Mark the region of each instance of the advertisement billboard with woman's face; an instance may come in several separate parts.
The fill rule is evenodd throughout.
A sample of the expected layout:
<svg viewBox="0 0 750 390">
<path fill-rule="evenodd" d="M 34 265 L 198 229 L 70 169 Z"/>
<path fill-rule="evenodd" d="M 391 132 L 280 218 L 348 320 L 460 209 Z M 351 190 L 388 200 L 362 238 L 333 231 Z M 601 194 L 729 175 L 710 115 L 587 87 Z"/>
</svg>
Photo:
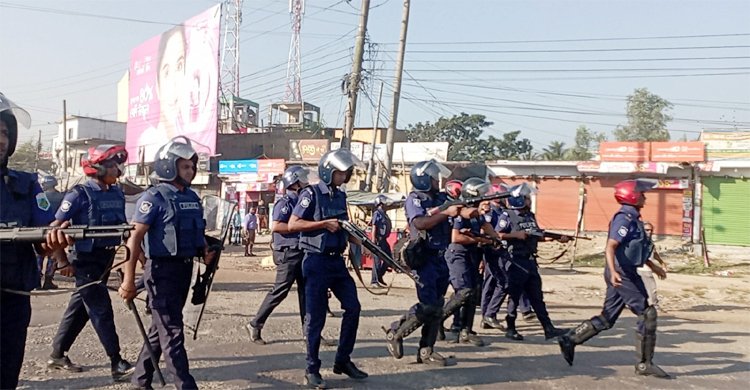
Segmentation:
<svg viewBox="0 0 750 390">
<path fill-rule="evenodd" d="M 194 147 L 200 154 L 211 155 L 215 153 L 217 127 L 219 64 L 219 44 L 221 7 L 218 5 L 161 34 L 148 40 L 133 50 L 131 55 L 128 110 L 129 114 L 126 133 L 126 145 L 131 163 L 142 161 L 149 162 L 153 161 L 158 148 L 177 135 L 184 135 L 191 139 Z"/>
</svg>

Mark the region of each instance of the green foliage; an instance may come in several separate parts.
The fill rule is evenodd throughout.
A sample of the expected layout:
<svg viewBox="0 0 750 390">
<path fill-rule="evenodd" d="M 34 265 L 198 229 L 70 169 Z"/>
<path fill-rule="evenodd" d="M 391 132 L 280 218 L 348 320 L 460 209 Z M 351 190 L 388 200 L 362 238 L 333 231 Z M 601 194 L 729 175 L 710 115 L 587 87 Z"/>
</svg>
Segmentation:
<svg viewBox="0 0 750 390">
<path fill-rule="evenodd" d="M 645 88 L 637 88 L 633 94 L 628 96 L 627 103 L 627 112 L 628 124 L 624 126 L 618 126 L 614 133 L 615 137 L 618 141 L 667 141 L 671 138 L 666 127 L 667 123 L 673 118 L 665 112 L 673 107 L 670 102 L 656 95 L 651 93 Z"/>
<path fill-rule="evenodd" d="M 576 130 L 575 142 L 575 146 L 569 149 L 567 154 L 566 159 L 570 160 L 579 161 L 590 160 L 594 155 L 597 150 L 600 143 L 607 140 L 606 134 L 602 133 L 593 132 L 584 125 L 580 125 Z"/>
<path fill-rule="evenodd" d="M 9 168 L 22 171 L 32 172 L 36 172 L 37 169 L 40 169 L 51 172 L 54 164 L 52 160 L 44 159 L 37 160 L 42 147 L 36 142 L 30 140 L 22 144 L 17 145 L 15 152 L 10 158 L 8 164 Z"/>
<path fill-rule="evenodd" d="M 555 161 L 565 160 L 565 158 L 568 153 L 568 149 L 565 148 L 565 143 L 560 141 L 552 141 L 547 147 L 543 148 L 543 151 L 541 156 L 542 160 Z"/>
<path fill-rule="evenodd" d="M 481 138 L 484 133 L 484 129 L 492 125 L 484 115 L 462 113 L 449 118 L 441 117 L 434 123 L 427 122 L 407 125 L 407 138 L 409 142 L 449 142 L 448 160 L 455 161 L 481 161 L 501 159 L 521 159 L 522 154 L 530 152 L 533 148 L 529 140 L 524 138 L 519 140 L 520 131 L 515 131 L 503 134 L 501 138 L 490 136 L 486 139 Z"/>
</svg>

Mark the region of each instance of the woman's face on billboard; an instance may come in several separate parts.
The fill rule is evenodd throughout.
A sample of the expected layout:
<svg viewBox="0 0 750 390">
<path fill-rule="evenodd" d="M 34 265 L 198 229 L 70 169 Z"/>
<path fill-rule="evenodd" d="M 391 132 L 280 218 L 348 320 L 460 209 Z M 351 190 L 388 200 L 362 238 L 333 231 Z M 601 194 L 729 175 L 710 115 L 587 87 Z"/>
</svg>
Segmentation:
<svg viewBox="0 0 750 390">
<path fill-rule="evenodd" d="M 180 115 L 180 104 L 183 94 L 183 86 L 185 82 L 185 44 L 181 34 L 176 33 L 169 36 L 160 60 L 158 94 L 162 120 L 168 121 L 170 126 L 173 128 Z"/>
</svg>

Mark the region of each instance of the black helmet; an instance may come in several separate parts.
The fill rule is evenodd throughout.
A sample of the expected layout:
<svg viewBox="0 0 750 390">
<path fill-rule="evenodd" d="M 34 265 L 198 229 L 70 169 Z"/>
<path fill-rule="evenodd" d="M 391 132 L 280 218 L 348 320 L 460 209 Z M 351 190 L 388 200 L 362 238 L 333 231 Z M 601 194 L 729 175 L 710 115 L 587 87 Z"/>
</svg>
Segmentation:
<svg viewBox="0 0 750 390">
<path fill-rule="evenodd" d="M 461 195 L 463 199 L 475 198 L 486 195 L 491 189 L 491 185 L 486 181 L 480 178 L 474 177 L 466 180 L 464 182 L 461 189 Z"/>
<path fill-rule="evenodd" d="M 301 166 L 293 166 L 286 169 L 282 176 L 282 182 L 285 189 L 287 189 L 296 183 L 300 183 L 300 186 L 304 186 L 308 184 L 308 170 Z"/>
<path fill-rule="evenodd" d="M 4 94 L 0 93 L 0 120 L 6 123 L 8 130 L 8 142 L 7 153 L 5 157 L 6 161 L 1 161 L 2 165 L 7 164 L 7 158 L 13 155 L 16 147 L 18 136 L 18 125 L 19 123 L 28 129 L 31 123 L 31 118 L 28 112 L 11 101 Z"/>
<path fill-rule="evenodd" d="M 154 174 L 157 179 L 161 181 L 173 181 L 178 177 L 177 164 L 177 160 L 181 158 L 188 160 L 192 160 L 197 166 L 198 157 L 197 153 L 192 146 L 190 139 L 184 136 L 178 136 L 173 138 L 159 149 L 156 154 L 154 162 Z M 183 141 L 177 141 L 181 139 Z"/>
<path fill-rule="evenodd" d="M 349 149 L 337 149 L 326 153 L 320 158 L 318 169 L 320 180 L 329 185 L 332 183 L 333 176 L 333 172 L 336 171 L 346 172 L 355 167 L 363 168 L 363 164 Z"/>
<path fill-rule="evenodd" d="M 441 177 L 446 178 L 451 174 L 450 170 L 442 164 L 433 159 L 432 160 L 424 161 L 416 163 L 412 168 L 410 174 L 410 179 L 414 189 L 418 191 L 428 191 L 432 190 L 432 180 L 440 181 Z"/>
</svg>

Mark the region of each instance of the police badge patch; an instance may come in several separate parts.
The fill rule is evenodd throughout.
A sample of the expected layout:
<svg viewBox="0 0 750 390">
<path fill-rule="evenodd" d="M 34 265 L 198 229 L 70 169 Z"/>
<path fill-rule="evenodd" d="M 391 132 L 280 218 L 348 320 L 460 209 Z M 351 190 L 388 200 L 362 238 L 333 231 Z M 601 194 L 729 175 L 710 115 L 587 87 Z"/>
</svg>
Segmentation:
<svg viewBox="0 0 750 390">
<path fill-rule="evenodd" d="M 505 219 L 499 221 L 499 226 L 500 228 L 504 228 L 506 227 L 508 223 Z"/>
<path fill-rule="evenodd" d="M 618 230 L 617 232 L 619 236 L 624 237 L 626 236 L 628 232 L 628 228 L 625 226 L 621 226 Z"/>
<path fill-rule="evenodd" d="M 50 203 L 45 193 L 42 192 L 36 195 L 36 201 L 39 209 L 43 210 L 44 211 L 48 211 L 50 207 Z"/>
<path fill-rule="evenodd" d="M 140 206 L 138 211 L 144 214 L 148 214 L 150 211 L 153 205 L 151 202 L 147 201 L 143 201 Z"/>
<path fill-rule="evenodd" d="M 284 206 L 281 210 L 282 214 L 285 214 L 289 212 L 289 208 L 288 206 Z"/>
<path fill-rule="evenodd" d="M 414 206 L 415 206 L 419 208 L 421 208 L 421 200 L 418 198 L 413 198 L 413 202 Z"/>
<path fill-rule="evenodd" d="M 66 200 L 61 203 L 60 210 L 63 212 L 68 212 L 70 209 L 72 205 L 69 201 Z"/>
<path fill-rule="evenodd" d="M 303 208 L 307 208 L 310 204 L 311 201 L 310 198 L 303 198 L 301 201 L 301 205 Z"/>
</svg>

